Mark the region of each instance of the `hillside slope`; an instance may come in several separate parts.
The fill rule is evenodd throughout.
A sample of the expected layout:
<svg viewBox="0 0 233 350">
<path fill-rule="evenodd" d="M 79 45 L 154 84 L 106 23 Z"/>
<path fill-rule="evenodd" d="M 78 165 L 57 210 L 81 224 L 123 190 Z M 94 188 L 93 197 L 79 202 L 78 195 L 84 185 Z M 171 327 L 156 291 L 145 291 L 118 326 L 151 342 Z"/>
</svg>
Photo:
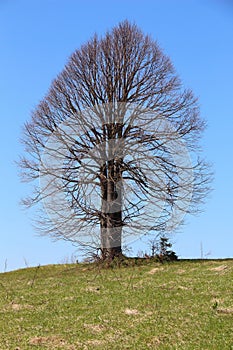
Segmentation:
<svg viewBox="0 0 233 350">
<path fill-rule="evenodd" d="M 0 274 L 0 350 L 59 349 L 75 350 L 80 349 L 108 349 L 115 350 L 128 349 L 143 350 L 147 349 L 214 350 L 233 350 L 233 260 L 216 260 L 194 261 L 180 261 L 168 264 L 160 264 L 150 261 L 142 264 L 119 268 L 101 269 L 96 265 L 89 264 L 65 265 L 57 265 L 31 268 Z"/>
</svg>

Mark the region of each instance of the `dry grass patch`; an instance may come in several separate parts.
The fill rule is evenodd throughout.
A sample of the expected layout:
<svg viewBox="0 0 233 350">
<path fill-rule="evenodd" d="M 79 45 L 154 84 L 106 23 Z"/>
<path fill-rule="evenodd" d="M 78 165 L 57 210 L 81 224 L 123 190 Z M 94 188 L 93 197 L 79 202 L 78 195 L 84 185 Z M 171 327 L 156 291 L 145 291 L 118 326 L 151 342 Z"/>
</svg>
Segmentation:
<svg viewBox="0 0 233 350">
<path fill-rule="evenodd" d="M 98 287 L 90 286 L 86 288 L 85 291 L 91 293 L 100 293 L 100 288 Z"/>
<path fill-rule="evenodd" d="M 62 338 L 59 336 L 51 336 L 45 337 L 41 336 L 38 336 L 31 338 L 28 343 L 29 345 L 37 347 L 45 347 L 52 350 L 53 349 L 75 350 L 83 348 L 80 346 L 83 344 L 79 343 L 78 343 L 74 345 L 70 344 Z"/>
<path fill-rule="evenodd" d="M 35 308 L 31 305 L 25 304 L 20 304 L 13 302 L 11 302 L 9 306 L 9 308 L 15 311 L 19 311 L 24 309 L 31 310 Z"/>
<path fill-rule="evenodd" d="M 208 270 L 220 272 L 225 270 L 229 268 L 228 267 L 227 265 L 222 265 L 217 267 L 211 268 Z"/>
<path fill-rule="evenodd" d="M 125 314 L 130 315 L 138 315 L 139 313 L 140 312 L 136 309 L 132 309 L 126 308 L 125 310 Z"/>
<path fill-rule="evenodd" d="M 148 344 L 147 342 L 147 347 L 152 348 L 150 349 L 155 349 L 159 347 L 161 344 L 161 339 L 160 341 L 159 337 L 153 336 L 155 337 L 152 337 L 150 342 Z"/>
<path fill-rule="evenodd" d="M 233 308 L 218 308 L 217 311 L 218 313 L 223 314 L 233 314 Z"/>
<path fill-rule="evenodd" d="M 54 336 L 45 337 L 39 336 L 35 336 L 37 337 L 34 337 L 29 340 L 29 344 L 32 345 L 38 346 L 39 345 L 43 345 L 50 346 L 54 348 L 55 347 L 62 346 L 67 344 L 64 339 L 60 338 L 62 337 Z"/>
<path fill-rule="evenodd" d="M 104 325 L 98 324 L 86 324 L 85 322 L 84 327 L 85 328 L 89 330 L 94 333 L 99 333 L 103 332 L 106 328 Z"/>
<path fill-rule="evenodd" d="M 181 285 L 177 287 L 178 289 L 183 290 L 190 290 L 191 288 L 184 286 Z"/>
<path fill-rule="evenodd" d="M 94 340 L 89 340 L 84 343 L 92 346 L 101 346 L 105 344 L 106 342 L 105 340 L 101 340 L 93 339 Z"/>
<path fill-rule="evenodd" d="M 148 272 L 148 273 L 152 275 L 155 274 L 155 273 L 163 270 L 163 268 L 160 268 L 156 267 L 154 268 Z"/>
</svg>

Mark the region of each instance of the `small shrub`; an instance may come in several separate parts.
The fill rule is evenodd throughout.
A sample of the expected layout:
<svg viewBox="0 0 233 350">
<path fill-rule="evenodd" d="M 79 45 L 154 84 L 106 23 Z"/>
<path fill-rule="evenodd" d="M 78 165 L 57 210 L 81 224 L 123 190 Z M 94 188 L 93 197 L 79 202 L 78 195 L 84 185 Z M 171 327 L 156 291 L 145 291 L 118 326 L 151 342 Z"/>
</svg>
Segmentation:
<svg viewBox="0 0 233 350">
<path fill-rule="evenodd" d="M 163 263 L 163 262 L 168 261 L 174 261 L 178 260 L 178 256 L 176 254 L 173 250 L 171 250 L 172 245 L 169 241 L 169 240 L 166 236 L 162 235 L 160 238 L 159 242 L 155 241 L 157 240 L 153 240 L 149 243 L 151 243 L 151 257 L 154 258 Z"/>
</svg>

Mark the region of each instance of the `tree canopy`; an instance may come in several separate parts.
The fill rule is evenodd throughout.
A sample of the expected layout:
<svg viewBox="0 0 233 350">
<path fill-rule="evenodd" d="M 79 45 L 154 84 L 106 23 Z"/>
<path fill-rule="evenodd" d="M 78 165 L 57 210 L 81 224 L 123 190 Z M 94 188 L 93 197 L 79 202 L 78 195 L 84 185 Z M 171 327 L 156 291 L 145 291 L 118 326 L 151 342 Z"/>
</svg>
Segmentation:
<svg viewBox="0 0 233 350">
<path fill-rule="evenodd" d="M 47 214 L 40 219 L 40 227 L 43 233 L 58 239 L 65 239 L 84 244 L 94 245 L 101 248 L 103 257 L 121 254 L 123 243 L 140 235 L 174 230 L 181 224 L 185 213 L 194 213 L 200 209 L 200 205 L 209 190 L 210 175 L 209 166 L 200 156 L 199 140 L 206 123 L 201 119 L 198 103 L 191 90 L 184 89 L 169 58 L 162 52 L 158 45 L 150 36 L 146 35 L 134 24 L 124 21 L 101 37 L 96 35 L 72 54 L 63 70 L 52 83 L 48 93 L 32 113 L 31 120 L 25 124 L 23 139 L 26 149 L 26 156 L 21 158 L 22 177 L 28 181 L 40 179 L 40 185 L 35 186 L 34 194 L 29 198 L 25 198 L 24 203 L 29 206 L 43 201 Z"/>
</svg>

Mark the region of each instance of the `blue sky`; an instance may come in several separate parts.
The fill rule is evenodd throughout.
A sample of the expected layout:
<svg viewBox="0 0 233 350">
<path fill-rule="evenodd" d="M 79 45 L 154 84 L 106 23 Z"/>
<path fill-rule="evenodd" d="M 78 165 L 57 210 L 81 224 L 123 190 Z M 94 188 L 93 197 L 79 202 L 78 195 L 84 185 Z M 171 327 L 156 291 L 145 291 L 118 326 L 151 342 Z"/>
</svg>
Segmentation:
<svg viewBox="0 0 233 350">
<path fill-rule="evenodd" d="M 215 172 L 214 189 L 204 208 L 204 212 L 197 217 L 187 218 L 187 223 L 180 232 L 173 237 L 174 249 L 180 257 L 192 258 L 201 256 L 201 243 L 204 254 L 211 258 L 233 257 L 233 230 L 232 226 L 233 210 L 232 202 L 233 194 L 232 180 L 233 176 L 233 50 L 233 5 L 230 0 L 169 0 L 119 1 L 41 0 L 0 0 L 0 111 L 1 125 L 0 150 L 1 178 L 0 221 L 1 232 L 0 245 L 0 271 L 36 265 L 62 262 L 76 252 L 76 248 L 65 242 L 53 242 L 48 238 L 37 237 L 33 228 L 30 214 L 22 209 L 19 204 L 20 198 L 31 189 L 20 181 L 15 162 L 23 151 L 19 140 L 24 122 L 30 119 L 30 113 L 47 91 L 53 78 L 61 71 L 70 54 L 96 32 L 102 34 L 120 21 L 126 19 L 133 21 L 145 32 L 151 34 L 172 61 L 185 86 L 190 87 L 199 98 L 202 116 L 206 119 L 208 126 L 202 141 L 205 157 L 212 163 Z M 136 253 L 140 249 L 139 244 L 134 247 Z"/>
</svg>

